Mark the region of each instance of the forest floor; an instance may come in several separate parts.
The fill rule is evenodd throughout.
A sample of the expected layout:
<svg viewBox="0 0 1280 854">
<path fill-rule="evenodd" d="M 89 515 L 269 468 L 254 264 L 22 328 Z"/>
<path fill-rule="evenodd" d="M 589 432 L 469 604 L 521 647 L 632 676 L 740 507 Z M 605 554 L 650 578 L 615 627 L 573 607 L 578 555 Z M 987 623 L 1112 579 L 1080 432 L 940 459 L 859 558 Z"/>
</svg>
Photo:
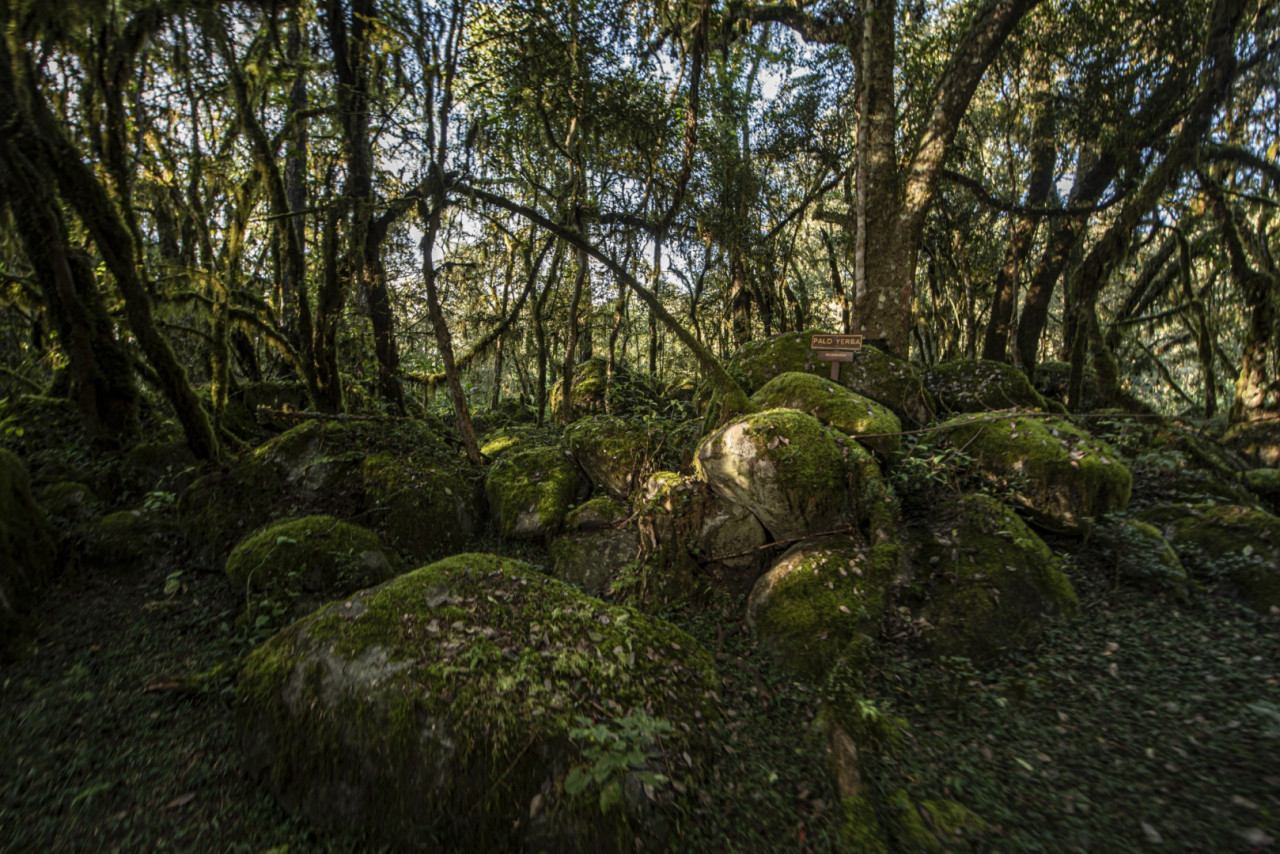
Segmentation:
<svg viewBox="0 0 1280 854">
<path fill-rule="evenodd" d="M 1261 615 L 1204 593 L 1177 607 L 1149 594 L 1115 591 L 1107 567 L 1068 564 L 1083 603 L 1079 616 L 1052 629 L 1036 648 L 986 670 L 962 659 L 929 664 L 889 650 L 868 683 L 877 712 L 902 719 L 905 727 L 893 748 L 863 758 L 868 779 L 884 795 L 904 789 L 917 801 L 950 797 L 984 818 L 986 828 L 954 842 L 953 850 L 1269 852 L 1280 835 L 1280 614 Z M 207 851 L 291 852 L 371 850 L 359 838 L 317 834 L 279 808 L 265 788 L 242 773 L 230 711 L 231 679 L 207 680 L 205 691 L 183 692 L 180 677 L 233 661 L 252 640 L 230 628 L 239 604 L 222 574 L 185 568 L 176 590 L 164 588 L 184 558 L 178 555 L 138 577 L 69 572 L 50 590 L 28 635 L 10 648 L 0 675 L 0 851 Z M 693 800 L 678 843 L 680 851 L 837 851 L 838 810 L 815 717 L 818 697 L 778 668 L 740 623 L 741 607 L 664 613 L 716 652 L 728 728 L 706 790 Z M 537 552 L 518 555 L 538 563 Z"/>
</svg>

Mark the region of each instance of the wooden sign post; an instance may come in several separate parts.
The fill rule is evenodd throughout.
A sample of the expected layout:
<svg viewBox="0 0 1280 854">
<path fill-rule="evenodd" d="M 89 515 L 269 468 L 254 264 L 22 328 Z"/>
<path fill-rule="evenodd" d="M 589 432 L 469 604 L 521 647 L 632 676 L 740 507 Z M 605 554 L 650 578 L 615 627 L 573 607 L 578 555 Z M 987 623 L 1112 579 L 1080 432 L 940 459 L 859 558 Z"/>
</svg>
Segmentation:
<svg viewBox="0 0 1280 854">
<path fill-rule="evenodd" d="M 863 336 L 859 334 L 814 334 L 811 339 L 811 350 L 819 351 L 814 356 L 821 361 L 829 361 L 831 365 L 830 380 L 838 382 L 840 362 L 852 362 L 854 353 L 862 349 Z"/>
</svg>

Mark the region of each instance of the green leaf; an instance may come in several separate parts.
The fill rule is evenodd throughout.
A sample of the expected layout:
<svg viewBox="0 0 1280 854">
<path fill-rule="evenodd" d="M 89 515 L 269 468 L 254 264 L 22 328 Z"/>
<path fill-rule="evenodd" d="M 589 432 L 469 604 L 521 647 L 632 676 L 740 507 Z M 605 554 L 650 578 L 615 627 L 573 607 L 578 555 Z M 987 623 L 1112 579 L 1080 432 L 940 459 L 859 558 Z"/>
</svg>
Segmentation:
<svg viewBox="0 0 1280 854">
<path fill-rule="evenodd" d="M 592 780 L 588 775 L 584 774 L 580 767 L 574 767 L 568 774 L 564 782 L 564 791 L 571 796 L 577 795 L 586 789 Z"/>
</svg>

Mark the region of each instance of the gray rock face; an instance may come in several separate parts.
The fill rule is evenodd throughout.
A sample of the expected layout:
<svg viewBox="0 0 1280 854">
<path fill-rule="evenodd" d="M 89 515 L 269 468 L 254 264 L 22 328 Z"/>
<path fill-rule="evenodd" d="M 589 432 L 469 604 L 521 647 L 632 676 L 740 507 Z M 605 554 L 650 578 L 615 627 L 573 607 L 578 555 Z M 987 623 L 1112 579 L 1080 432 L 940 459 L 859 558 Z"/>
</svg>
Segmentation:
<svg viewBox="0 0 1280 854">
<path fill-rule="evenodd" d="M 750 510 L 776 540 L 789 540 L 832 529 L 841 522 L 848 502 L 843 458 L 832 437 L 814 417 L 791 409 L 778 409 L 750 415 L 729 424 L 708 436 L 699 447 L 696 466 L 713 493 Z"/>
<path fill-rule="evenodd" d="M 759 560 L 751 554 L 742 554 L 763 545 L 767 539 L 766 531 L 759 521 L 748 509 L 713 494 L 707 503 L 697 537 L 696 545 L 698 557 L 706 562 L 719 564 L 730 570 L 745 570 L 755 566 Z"/>
<path fill-rule="evenodd" d="M 552 560 L 552 573 L 556 578 L 575 585 L 591 595 L 600 595 L 606 590 L 610 582 L 626 564 L 636 559 L 639 549 L 639 537 L 634 529 L 599 528 L 565 535 L 553 542 L 550 549 Z"/>
</svg>

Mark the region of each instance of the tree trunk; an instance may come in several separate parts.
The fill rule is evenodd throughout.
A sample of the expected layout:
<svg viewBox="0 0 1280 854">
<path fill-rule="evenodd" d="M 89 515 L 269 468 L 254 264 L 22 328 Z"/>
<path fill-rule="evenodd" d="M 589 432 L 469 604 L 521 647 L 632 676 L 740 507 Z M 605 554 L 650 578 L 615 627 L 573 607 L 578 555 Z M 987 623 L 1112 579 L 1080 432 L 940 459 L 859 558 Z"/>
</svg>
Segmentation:
<svg viewBox="0 0 1280 854">
<path fill-rule="evenodd" d="M 982 358 L 997 361 L 1009 361 L 1008 347 L 1013 324 L 1014 309 L 1023 261 L 1031 247 L 1037 224 L 1035 219 L 1026 216 L 1013 227 L 1005 261 L 997 275 L 991 312 L 984 339 Z M 1040 105 L 1033 130 L 1032 153 L 1032 169 L 1028 187 L 1027 204 L 1030 208 L 1043 206 L 1053 190 L 1055 155 L 1055 119 L 1052 106 L 1045 97 Z"/>
</svg>

